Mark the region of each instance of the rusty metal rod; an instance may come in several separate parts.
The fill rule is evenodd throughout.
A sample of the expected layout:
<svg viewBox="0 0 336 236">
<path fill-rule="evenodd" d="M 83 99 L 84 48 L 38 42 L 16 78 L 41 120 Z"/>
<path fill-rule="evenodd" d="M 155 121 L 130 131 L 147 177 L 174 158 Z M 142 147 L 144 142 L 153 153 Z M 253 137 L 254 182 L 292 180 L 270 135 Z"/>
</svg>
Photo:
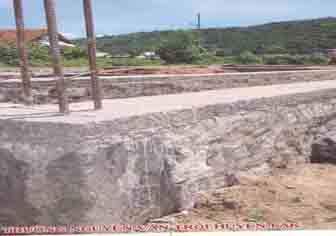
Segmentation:
<svg viewBox="0 0 336 236">
<path fill-rule="evenodd" d="M 31 96 L 31 75 L 29 69 L 28 55 L 27 52 L 25 45 L 25 33 L 24 20 L 23 11 L 22 0 L 13 0 L 14 9 L 15 15 L 16 26 L 17 36 L 17 47 L 19 55 L 20 61 L 20 67 L 22 79 L 22 84 L 24 100 L 25 101 L 27 105 L 32 103 Z"/>
<path fill-rule="evenodd" d="M 94 102 L 94 106 L 95 110 L 102 109 L 102 96 L 100 84 L 98 76 L 97 66 L 96 53 L 97 53 L 96 46 L 96 42 L 95 29 L 93 19 L 93 15 L 92 4 L 91 0 L 83 0 L 84 13 L 85 17 L 85 21 L 87 37 L 88 51 L 89 60 L 91 75 L 91 79 L 92 95 Z"/>
<path fill-rule="evenodd" d="M 60 50 L 59 43 L 57 24 L 55 4 L 55 0 L 44 0 L 44 4 L 47 23 L 50 47 L 50 53 L 52 57 L 52 62 L 55 76 L 57 77 L 56 85 L 58 97 L 59 105 L 59 111 L 62 113 L 69 113 L 69 109 L 68 98 L 66 92 L 66 86 L 65 82 L 63 69 L 62 67 Z"/>
</svg>

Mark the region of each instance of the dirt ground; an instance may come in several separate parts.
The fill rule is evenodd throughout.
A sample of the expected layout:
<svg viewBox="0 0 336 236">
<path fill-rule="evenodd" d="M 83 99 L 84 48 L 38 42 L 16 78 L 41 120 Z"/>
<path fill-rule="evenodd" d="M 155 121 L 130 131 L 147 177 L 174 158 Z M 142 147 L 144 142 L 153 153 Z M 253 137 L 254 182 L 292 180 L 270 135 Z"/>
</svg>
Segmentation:
<svg viewBox="0 0 336 236">
<path fill-rule="evenodd" d="M 201 194 L 195 208 L 187 213 L 174 215 L 176 224 L 220 224 L 227 223 L 231 224 L 240 223 L 266 223 L 275 224 L 294 223 L 299 224 L 300 228 L 307 229 L 336 229 L 336 166 L 328 165 L 314 165 L 309 164 L 275 171 L 273 175 L 269 177 L 263 177 L 245 176 L 240 179 L 240 184 L 229 188 L 218 190 L 214 192 Z"/>
<path fill-rule="evenodd" d="M 194 66 L 181 65 L 142 67 L 119 67 L 103 68 L 99 70 L 99 76 L 123 76 L 146 75 L 171 75 L 182 74 L 186 75 L 191 74 L 210 74 L 244 72 L 256 72 L 279 71 L 287 71 L 310 70 L 331 70 L 336 68 L 332 66 L 310 66 L 288 65 L 231 65 L 227 64 L 227 65 Z M 19 77 L 19 68 L 0 68 L 0 80 L 14 79 Z M 30 68 L 32 72 L 32 76 L 36 78 L 43 77 L 53 77 L 53 72 L 51 68 L 46 67 L 44 68 Z M 75 75 L 87 76 L 88 68 L 83 67 L 79 68 L 64 68 L 65 76 L 67 77 L 71 77 Z"/>
<path fill-rule="evenodd" d="M 105 68 L 101 70 L 99 74 L 102 76 L 116 76 L 139 75 L 158 75 L 191 74 L 214 74 L 223 73 L 246 72 L 284 71 L 303 70 L 310 70 L 314 69 L 318 70 L 323 69 L 330 69 L 333 67 L 315 67 L 303 66 L 281 65 L 272 66 L 268 65 L 267 66 L 261 65 L 212 65 L 210 66 L 167 66 L 145 67 L 121 67 L 119 68 L 115 67 L 111 68 Z"/>
</svg>

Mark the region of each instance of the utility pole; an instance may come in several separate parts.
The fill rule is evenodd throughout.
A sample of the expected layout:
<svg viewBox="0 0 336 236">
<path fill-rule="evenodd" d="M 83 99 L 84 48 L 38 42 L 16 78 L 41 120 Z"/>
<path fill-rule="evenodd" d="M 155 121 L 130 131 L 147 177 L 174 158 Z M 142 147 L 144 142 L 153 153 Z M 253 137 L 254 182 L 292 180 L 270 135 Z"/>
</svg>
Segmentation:
<svg viewBox="0 0 336 236">
<path fill-rule="evenodd" d="M 198 13 L 197 16 L 197 27 L 198 41 L 198 45 L 199 49 L 201 49 L 201 45 L 202 47 L 201 42 L 201 13 Z"/>
<path fill-rule="evenodd" d="M 22 0 L 13 0 L 14 9 L 15 13 L 16 26 L 17 36 L 17 47 L 20 59 L 20 65 L 22 81 L 22 84 L 24 100 L 27 104 L 31 104 L 31 76 L 29 71 L 29 67 L 27 51 L 25 45 L 25 33 L 24 20 L 23 11 Z"/>
<path fill-rule="evenodd" d="M 86 31 L 87 35 L 88 52 L 90 68 L 91 78 L 92 95 L 94 102 L 94 108 L 97 110 L 102 109 L 102 102 L 101 89 L 98 76 L 97 64 L 96 55 L 97 52 L 96 47 L 96 42 L 95 29 L 93 21 L 93 17 L 92 2 L 91 0 L 83 0 L 83 3 L 85 18 Z"/>
<path fill-rule="evenodd" d="M 56 86 L 58 97 L 59 109 L 61 113 L 69 113 L 69 108 L 68 99 L 66 93 L 66 89 L 63 70 L 61 62 L 61 57 L 59 45 L 58 31 L 57 27 L 56 14 L 55 4 L 54 0 L 44 0 L 45 11 L 48 28 L 49 41 L 50 45 L 50 51 L 52 58 L 53 67 L 55 76 L 57 77 Z"/>
<path fill-rule="evenodd" d="M 197 26 L 198 30 L 201 30 L 201 13 L 198 13 L 197 16 Z"/>
</svg>

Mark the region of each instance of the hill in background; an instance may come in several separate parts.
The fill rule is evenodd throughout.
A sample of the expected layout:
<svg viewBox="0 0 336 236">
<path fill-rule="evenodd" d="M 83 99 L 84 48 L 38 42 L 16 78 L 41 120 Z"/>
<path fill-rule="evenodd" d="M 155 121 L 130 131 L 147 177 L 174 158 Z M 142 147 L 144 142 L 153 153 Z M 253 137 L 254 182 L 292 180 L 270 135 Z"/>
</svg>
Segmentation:
<svg viewBox="0 0 336 236">
<path fill-rule="evenodd" d="M 214 28 L 202 29 L 200 34 L 202 45 L 205 48 L 227 56 L 237 55 L 246 50 L 259 54 L 279 54 L 283 53 L 298 54 L 307 54 L 324 51 L 325 49 L 336 48 L 336 18 L 328 17 L 330 18 L 273 23 L 262 25 L 246 27 L 222 28 Z M 153 32 L 144 32 L 113 36 L 105 36 L 97 39 L 97 46 L 99 50 L 113 54 L 127 54 L 137 52 L 151 51 L 157 48 L 161 40 L 175 33 L 175 31 L 155 31 Z"/>
</svg>

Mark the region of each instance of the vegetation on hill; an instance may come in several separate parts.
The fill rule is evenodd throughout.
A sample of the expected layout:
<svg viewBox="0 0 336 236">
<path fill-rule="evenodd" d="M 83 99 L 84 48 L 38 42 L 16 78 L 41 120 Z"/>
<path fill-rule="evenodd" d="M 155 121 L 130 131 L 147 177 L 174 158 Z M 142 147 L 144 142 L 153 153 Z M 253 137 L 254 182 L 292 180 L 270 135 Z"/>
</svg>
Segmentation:
<svg viewBox="0 0 336 236">
<path fill-rule="evenodd" d="M 98 58 L 98 66 L 102 67 L 121 66 L 136 66 L 170 64 L 196 64 L 200 65 L 233 63 L 238 64 L 267 64 L 271 65 L 284 64 L 294 64 L 298 65 L 307 64 L 328 64 L 329 60 L 325 53 L 326 49 L 336 48 L 336 18 L 324 18 L 320 19 L 274 23 L 256 26 L 235 28 L 222 28 L 204 29 L 200 31 L 190 30 L 144 32 L 125 35 L 101 37 L 97 39 L 97 46 L 98 50 L 112 54 L 114 58 Z M 81 47 L 67 48 L 62 51 L 64 66 L 88 66 L 88 61 L 83 39 L 75 42 Z M 29 45 L 29 58 L 32 66 L 50 66 L 51 62 L 47 46 Z M 14 47 L 0 45 L 0 66 L 19 66 L 17 51 Z M 156 52 L 162 60 L 139 58 L 137 56 L 147 51 Z M 117 56 L 128 54 L 128 58 Z"/>
<path fill-rule="evenodd" d="M 62 58 L 62 62 L 63 66 L 68 67 L 79 67 L 88 66 L 88 58 L 86 50 L 79 47 L 66 47 L 61 50 Z M 140 66 L 155 65 L 159 65 L 163 62 L 160 60 L 148 60 L 136 58 L 135 57 L 129 58 L 111 58 L 104 57 L 100 58 L 97 58 L 98 67 L 125 66 Z M 51 66 L 51 59 L 49 53 L 49 47 L 37 44 L 31 44 L 27 46 L 30 66 L 35 67 L 40 67 Z M 19 66 L 19 59 L 18 52 L 15 45 L 8 45 L 0 44 L 0 67 L 15 67 Z"/>
<path fill-rule="evenodd" d="M 326 49 L 336 48 L 336 18 L 322 18 L 322 19 L 294 21 L 267 24 L 263 25 L 247 27 L 225 28 L 218 28 L 202 29 L 200 35 L 202 46 L 212 52 L 216 52 L 218 56 L 236 56 L 246 51 L 249 51 L 255 54 L 310 54 L 314 52 L 320 52 Z M 134 52 L 155 51 L 159 46 L 161 41 L 165 39 L 170 38 L 175 34 L 178 35 L 178 31 L 156 31 L 152 32 L 145 32 L 114 36 L 107 36 L 98 38 L 98 49 L 115 55 L 120 54 L 129 54 Z"/>
<path fill-rule="evenodd" d="M 62 62 L 65 67 L 77 67 L 88 66 L 88 59 L 86 51 L 78 47 L 72 48 L 71 47 L 62 49 Z M 28 50 L 29 60 L 30 66 L 35 67 L 40 67 L 51 66 L 51 60 L 48 47 L 36 44 L 28 45 Z M 157 61 L 146 60 L 135 58 L 97 58 L 97 63 L 99 67 L 124 66 L 140 66 L 161 64 L 161 61 L 155 60 Z M 13 46 L 6 45 L 0 45 L 0 67 L 15 67 L 19 66 L 19 58 L 17 49 Z"/>
</svg>

